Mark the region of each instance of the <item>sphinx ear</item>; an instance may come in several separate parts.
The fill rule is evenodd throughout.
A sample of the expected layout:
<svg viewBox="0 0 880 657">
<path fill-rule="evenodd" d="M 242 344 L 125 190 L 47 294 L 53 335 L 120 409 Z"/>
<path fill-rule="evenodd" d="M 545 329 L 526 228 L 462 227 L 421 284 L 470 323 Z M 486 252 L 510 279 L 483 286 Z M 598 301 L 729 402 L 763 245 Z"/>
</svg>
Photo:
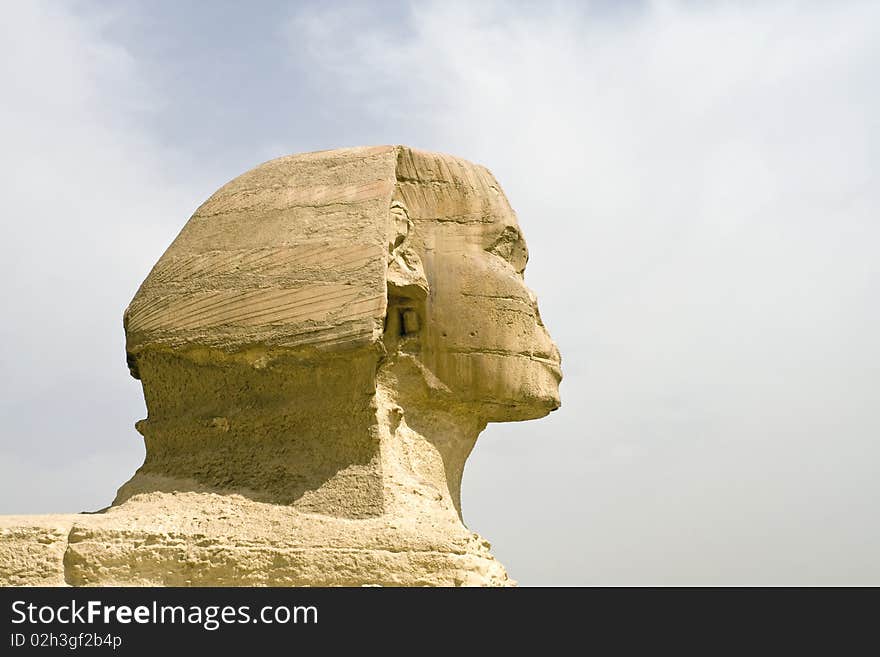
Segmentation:
<svg viewBox="0 0 880 657">
<path fill-rule="evenodd" d="M 395 200 L 390 207 L 392 228 L 388 246 L 388 263 L 386 273 L 387 301 L 383 342 L 387 353 L 394 356 L 386 361 L 384 367 L 390 368 L 396 381 L 396 389 L 399 394 L 421 395 L 440 403 L 451 403 L 453 392 L 423 364 L 420 354 L 426 318 L 426 302 L 429 292 L 429 286 L 422 261 L 417 252 L 411 247 L 413 224 L 403 203 Z"/>
<path fill-rule="evenodd" d="M 392 337 L 413 336 L 418 334 L 424 324 L 425 316 L 425 303 L 429 290 L 429 286 L 420 257 L 409 245 L 410 234 L 413 228 L 413 223 L 409 218 L 407 209 L 400 201 L 393 201 L 390 210 L 392 229 L 389 244 L 388 264 L 386 274 L 386 282 L 388 299 L 385 326 L 386 336 Z"/>
</svg>

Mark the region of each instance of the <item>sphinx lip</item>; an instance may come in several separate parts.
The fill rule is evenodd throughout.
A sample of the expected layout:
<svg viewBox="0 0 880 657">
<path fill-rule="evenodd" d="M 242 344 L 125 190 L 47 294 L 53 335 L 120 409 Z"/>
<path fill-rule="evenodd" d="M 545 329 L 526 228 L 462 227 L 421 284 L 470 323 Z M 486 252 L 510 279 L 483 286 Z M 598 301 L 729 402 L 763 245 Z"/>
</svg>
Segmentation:
<svg viewBox="0 0 880 657">
<path fill-rule="evenodd" d="M 535 361 L 544 364 L 553 374 L 557 381 L 557 383 L 561 381 L 563 377 L 561 369 L 561 364 L 558 360 L 541 355 L 533 355 L 529 357 Z"/>
</svg>

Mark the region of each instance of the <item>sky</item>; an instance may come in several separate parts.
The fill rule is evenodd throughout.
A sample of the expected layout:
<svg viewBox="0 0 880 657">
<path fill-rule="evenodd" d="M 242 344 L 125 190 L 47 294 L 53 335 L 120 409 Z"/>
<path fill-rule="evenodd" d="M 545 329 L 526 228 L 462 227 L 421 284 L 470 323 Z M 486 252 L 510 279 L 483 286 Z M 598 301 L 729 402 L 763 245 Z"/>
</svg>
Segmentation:
<svg viewBox="0 0 880 657">
<path fill-rule="evenodd" d="M 4 2 L 0 24 L 0 308 L 0 513 L 76 512 L 104 507 L 143 460 L 143 443 L 132 424 L 145 416 L 142 391 L 125 366 L 122 313 L 146 274 L 198 205 L 226 181 L 266 160 L 291 153 L 359 145 L 401 144 L 458 155 L 491 168 L 515 208 L 531 253 L 525 281 L 538 295 L 542 317 L 563 355 L 562 409 L 539 421 L 489 425 L 466 466 L 462 495 L 465 522 L 492 542 L 495 554 L 522 585 L 880 584 L 880 304 L 880 84 L 880 4 L 868 2 L 278 2 Z"/>
</svg>

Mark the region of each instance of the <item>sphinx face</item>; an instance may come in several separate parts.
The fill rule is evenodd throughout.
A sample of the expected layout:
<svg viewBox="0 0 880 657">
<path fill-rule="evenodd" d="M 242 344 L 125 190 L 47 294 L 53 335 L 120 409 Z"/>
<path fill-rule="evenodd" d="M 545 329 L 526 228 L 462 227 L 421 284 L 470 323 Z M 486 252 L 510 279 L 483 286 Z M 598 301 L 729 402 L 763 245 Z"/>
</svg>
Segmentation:
<svg viewBox="0 0 880 657">
<path fill-rule="evenodd" d="M 515 222 L 499 222 L 481 228 L 472 236 L 458 235 L 447 229 L 437 231 L 432 249 L 423 259 L 431 291 L 426 306 L 426 332 L 423 356 L 426 366 L 463 401 L 478 406 L 480 414 L 489 421 L 510 421 L 541 417 L 559 407 L 560 355 L 541 319 L 535 296 L 524 282 L 523 275 L 527 254 L 524 242 Z"/>
<path fill-rule="evenodd" d="M 424 365 L 452 390 L 456 399 L 476 407 L 476 412 L 487 421 L 511 421 L 539 418 L 559 407 L 560 356 L 540 317 L 535 296 L 525 283 L 523 275 L 529 254 L 514 213 L 494 177 L 487 169 L 456 158 L 410 150 L 406 161 L 398 161 L 398 191 L 413 220 L 416 249 L 422 261 L 429 290 L 425 306 L 425 323 L 421 354 Z"/>
</svg>

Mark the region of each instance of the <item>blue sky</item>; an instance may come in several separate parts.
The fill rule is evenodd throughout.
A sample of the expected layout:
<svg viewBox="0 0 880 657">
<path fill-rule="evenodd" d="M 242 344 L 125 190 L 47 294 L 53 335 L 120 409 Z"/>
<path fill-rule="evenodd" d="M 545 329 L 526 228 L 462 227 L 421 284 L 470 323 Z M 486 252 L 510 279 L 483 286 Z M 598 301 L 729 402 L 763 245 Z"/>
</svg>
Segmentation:
<svg viewBox="0 0 880 657">
<path fill-rule="evenodd" d="M 70 512 L 102 507 L 141 462 L 144 448 L 132 425 L 145 414 L 140 389 L 125 368 L 121 315 L 137 286 L 198 204 L 225 181 L 263 161 L 287 153 L 364 144 L 403 143 L 466 157 L 492 169 L 516 209 L 532 255 L 526 276 L 564 358 L 563 409 L 539 422 L 489 426 L 464 472 L 463 507 L 467 524 L 493 542 L 497 555 L 522 584 L 880 583 L 880 529 L 877 522 L 880 386 L 878 225 L 880 10 L 871 2 L 410 3 L 34 2 L 4 4 L 0 43 L 0 171 L 5 199 L 0 257 L 0 513 Z"/>
</svg>

